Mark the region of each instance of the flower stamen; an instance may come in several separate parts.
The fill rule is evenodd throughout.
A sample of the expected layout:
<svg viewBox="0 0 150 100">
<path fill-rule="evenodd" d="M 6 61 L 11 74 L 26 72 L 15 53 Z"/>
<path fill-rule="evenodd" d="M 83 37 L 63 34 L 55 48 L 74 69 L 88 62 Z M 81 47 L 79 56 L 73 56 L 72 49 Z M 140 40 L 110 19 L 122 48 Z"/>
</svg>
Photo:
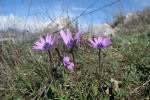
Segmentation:
<svg viewBox="0 0 150 100">
<path fill-rule="evenodd" d="M 65 65 L 68 66 L 70 66 L 71 63 L 69 61 L 65 61 Z"/>
<path fill-rule="evenodd" d="M 101 42 L 97 44 L 98 49 L 99 48 L 103 48 L 104 46 Z"/>
<path fill-rule="evenodd" d="M 43 48 L 46 49 L 46 50 L 51 48 L 51 47 L 50 43 L 46 42 L 45 41 Z"/>
</svg>

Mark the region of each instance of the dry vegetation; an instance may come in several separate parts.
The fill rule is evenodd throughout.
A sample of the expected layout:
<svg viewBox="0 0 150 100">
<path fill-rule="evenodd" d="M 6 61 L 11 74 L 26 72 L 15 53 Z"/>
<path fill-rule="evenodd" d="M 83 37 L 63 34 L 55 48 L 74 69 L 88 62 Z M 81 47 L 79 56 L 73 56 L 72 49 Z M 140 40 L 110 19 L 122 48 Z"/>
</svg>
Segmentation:
<svg viewBox="0 0 150 100">
<path fill-rule="evenodd" d="M 123 22 L 124 16 L 117 16 L 115 23 L 111 26 L 115 27 L 121 23 L 121 28 L 116 36 L 111 37 L 112 45 L 109 47 L 102 50 L 102 56 L 101 54 L 103 71 L 101 80 L 102 84 L 100 85 L 98 81 L 99 75 L 98 77 L 96 73 L 96 69 L 98 66 L 98 51 L 90 46 L 87 37 L 83 35 L 78 46 L 75 49 L 76 62 L 78 67 L 77 71 L 69 71 L 62 65 L 58 52 L 59 51 L 62 56 L 67 56 L 71 57 L 70 51 L 63 46 L 61 40 L 51 49 L 53 61 L 53 66 L 50 67 L 51 71 L 49 69 L 49 61 L 47 52 L 37 51 L 31 49 L 33 43 L 37 38 L 33 38 L 22 43 L 23 42 L 0 41 L 0 99 L 3 100 L 55 100 L 53 99 L 60 100 L 126 100 L 141 100 L 149 99 L 150 95 L 150 31 L 150 9 L 146 9 L 138 15 L 138 19 L 133 19 L 128 23 L 124 24 Z M 75 33 L 78 29 L 72 28 L 72 31 Z M 57 31 L 56 34 L 60 34 Z M 47 28 L 46 32 L 49 30 Z M 53 79 L 50 78 L 53 77 Z"/>
</svg>

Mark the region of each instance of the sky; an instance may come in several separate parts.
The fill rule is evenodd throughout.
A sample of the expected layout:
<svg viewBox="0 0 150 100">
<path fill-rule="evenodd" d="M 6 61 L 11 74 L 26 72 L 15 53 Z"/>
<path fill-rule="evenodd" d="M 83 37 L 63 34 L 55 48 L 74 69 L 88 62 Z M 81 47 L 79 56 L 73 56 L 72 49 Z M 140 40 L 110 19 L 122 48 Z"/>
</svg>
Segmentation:
<svg viewBox="0 0 150 100">
<path fill-rule="evenodd" d="M 60 18 L 60 17 L 64 17 L 69 16 L 71 20 L 72 20 L 78 16 L 83 12 L 86 10 L 85 14 L 94 10 L 102 7 L 112 2 L 117 1 L 115 0 L 0 0 L 0 29 L 7 29 L 13 26 L 22 29 L 26 28 L 32 30 L 36 28 L 36 29 L 40 29 L 47 26 L 50 22 Z M 85 27 L 91 24 L 94 26 L 104 23 L 113 21 L 113 16 L 121 12 L 125 14 L 130 12 L 141 11 L 146 7 L 150 7 L 150 0 L 121 0 L 116 3 L 101 10 L 85 15 L 81 16 L 78 20 L 80 27 Z M 90 6 L 89 10 L 87 8 Z M 94 4 L 91 6 L 89 5 Z"/>
</svg>

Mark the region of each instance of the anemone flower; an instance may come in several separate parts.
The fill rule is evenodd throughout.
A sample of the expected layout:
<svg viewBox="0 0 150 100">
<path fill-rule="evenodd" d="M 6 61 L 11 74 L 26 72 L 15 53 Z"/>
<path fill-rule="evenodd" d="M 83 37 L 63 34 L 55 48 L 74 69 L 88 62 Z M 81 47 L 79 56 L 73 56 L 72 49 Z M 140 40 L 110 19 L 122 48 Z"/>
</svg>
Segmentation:
<svg viewBox="0 0 150 100">
<path fill-rule="evenodd" d="M 110 39 L 108 38 L 104 38 L 100 36 L 100 38 L 99 36 L 97 40 L 95 37 L 93 42 L 93 40 L 89 40 L 89 42 L 90 42 L 92 47 L 97 48 L 99 51 L 98 56 L 99 54 L 99 75 L 102 69 L 101 68 L 100 55 L 101 49 L 102 49 L 110 45 L 111 45 Z M 100 76 L 101 78 L 101 75 Z"/>
<path fill-rule="evenodd" d="M 56 34 L 52 40 L 52 33 L 51 35 L 47 34 L 46 39 L 46 40 L 42 37 L 40 37 L 41 43 L 39 42 L 35 42 L 34 44 L 36 45 L 31 47 L 33 48 L 31 49 L 40 50 L 50 50 L 52 48 L 59 38 L 56 37 Z"/>
<path fill-rule="evenodd" d="M 52 34 L 48 35 L 50 34 L 47 34 L 46 39 L 46 40 L 42 37 L 40 37 L 41 42 L 37 42 L 33 43 L 36 45 L 32 46 L 32 49 L 37 50 L 39 50 L 48 51 L 50 62 L 50 66 L 51 68 L 52 64 L 52 58 L 50 50 L 58 40 L 60 38 L 56 37 L 56 34 L 52 40 Z M 49 67 L 49 71 L 50 69 Z"/>
<path fill-rule="evenodd" d="M 70 60 L 68 56 L 67 57 L 63 57 L 63 65 L 67 67 L 68 69 L 73 71 L 73 66 L 75 65 L 68 60 Z"/>
<path fill-rule="evenodd" d="M 89 41 L 92 45 L 90 46 L 96 47 L 94 48 L 100 49 L 104 48 L 110 45 L 111 45 L 110 39 L 108 38 L 99 37 L 98 39 L 94 38 L 94 42 L 93 40 L 89 40 Z"/>
<path fill-rule="evenodd" d="M 73 40 L 72 35 L 69 29 L 67 29 L 67 34 L 62 30 L 61 29 L 60 34 L 64 42 L 64 45 L 68 48 L 73 48 L 77 45 L 82 34 L 82 31 L 80 31 L 76 34 L 74 39 Z"/>
<path fill-rule="evenodd" d="M 63 41 L 64 45 L 68 48 L 71 48 L 71 51 L 73 59 L 74 67 L 75 65 L 75 59 L 74 52 L 74 48 L 78 43 L 82 34 L 82 31 L 79 31 L 75 36 L 73 40 L 72 35 L 69 29 L 67 29 L 67 34 L 62 30 L 61 29 L 60 34 L 64 42 Z"/>
</svg>

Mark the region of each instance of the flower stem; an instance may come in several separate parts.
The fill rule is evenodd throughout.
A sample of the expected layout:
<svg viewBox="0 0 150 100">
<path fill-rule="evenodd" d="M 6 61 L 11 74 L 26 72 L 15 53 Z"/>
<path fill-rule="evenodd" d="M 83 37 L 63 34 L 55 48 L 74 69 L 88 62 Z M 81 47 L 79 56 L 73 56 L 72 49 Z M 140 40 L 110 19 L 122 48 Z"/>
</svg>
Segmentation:
<svg viewBox="0 0 150 100">
<path fill-rule="evenodd" d="M 52 66 L 52 58 L 50 50 L 48 50 L 49 57 L 50 61 L 50 66 Z"/>
<path fill-rule="evenodd" d="M 50 77 L 51 80 L 54 80 L 52 76 L 52 60 L 51 51 L 49 49 L 48 51 L 50 63 L 49 70 L 51 72 Z"/>
<path fill-rule="evenodd" d="M 99 73 L 100 75 L 101 67 L 101 59 L 100 55 L 101 49 L 99 49 L 99 54 L 98 52 L 99 56 Z"/>
<path fill-rule="evenodd" d="M 99 70 L 98 79 L 101 86 L 101 73 L 102 75 L 101 70 L 101 56 L 100 58 L 101 49 L 99 49 L 99 54 L 98 52 L 99 58 Z"/>
</svg>

